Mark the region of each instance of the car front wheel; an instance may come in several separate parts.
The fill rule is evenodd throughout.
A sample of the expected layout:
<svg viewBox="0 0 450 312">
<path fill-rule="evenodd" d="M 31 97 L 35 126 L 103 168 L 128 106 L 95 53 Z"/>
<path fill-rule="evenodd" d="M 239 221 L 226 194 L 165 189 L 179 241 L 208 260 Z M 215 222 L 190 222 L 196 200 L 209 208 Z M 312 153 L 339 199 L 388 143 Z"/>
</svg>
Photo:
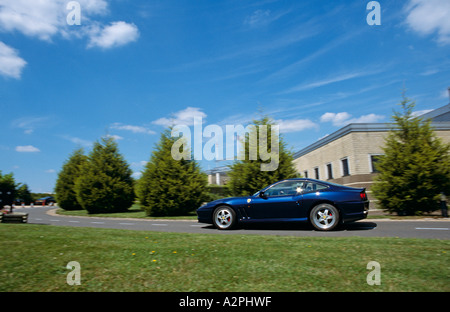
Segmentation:
<svg viewBox="0 0 450 312">
<path fill-rule="evenodd" d="M 325 231 L 329 231 L 334 229 L 339 223 L 339 212 L 335 206 L 328 204 L 324 203 L 316 206 L 311 210 L 310 215 L 310 221 L 313 227 L 318 230 Z"/>
<path fill-rule="evenodd" d="M 229 207 L 225 206 L 219 206 L 214 212 L 213 218 L 214 226 L 220 230 L 229 230 L 233 228 L 236 223 L 236 215 L 234 211 L 234 210 Z"/>
</svg>

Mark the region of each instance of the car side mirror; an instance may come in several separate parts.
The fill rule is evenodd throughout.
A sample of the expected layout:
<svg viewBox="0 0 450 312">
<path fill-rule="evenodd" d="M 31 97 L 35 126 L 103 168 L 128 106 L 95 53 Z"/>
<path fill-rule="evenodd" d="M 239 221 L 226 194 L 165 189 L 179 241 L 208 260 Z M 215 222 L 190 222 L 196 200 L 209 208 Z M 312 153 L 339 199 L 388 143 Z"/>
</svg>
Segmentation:
<svg viewBox="0 0 450 312">
<path fill-rule="evenodd" d="M 259 193 L 259 197 L 264 198 L 264 199 L 268 197 L 266 196 L 264 191 L 262 191 Z"/>
</svg>

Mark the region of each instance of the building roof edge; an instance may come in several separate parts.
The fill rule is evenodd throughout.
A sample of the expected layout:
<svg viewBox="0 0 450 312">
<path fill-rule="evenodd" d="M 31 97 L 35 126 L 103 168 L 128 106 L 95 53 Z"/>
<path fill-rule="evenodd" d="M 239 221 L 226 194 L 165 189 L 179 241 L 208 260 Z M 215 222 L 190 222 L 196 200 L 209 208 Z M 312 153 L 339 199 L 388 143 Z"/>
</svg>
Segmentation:
<svg viewBox="0 0 450 312">
<path fill-rule="evenodd" d="M 395 124 L 391 123 L 353 123 L 347 125 L 331 134 L 324 137 L 295 153 L 294 154 L 294 160 L 317 149 L 346 135 L 353 132 L 387 132 L 394 129 Z M 450 122 L 432 122 L 431 127 L 435 130 L 450 130 Z"/>
</svg>

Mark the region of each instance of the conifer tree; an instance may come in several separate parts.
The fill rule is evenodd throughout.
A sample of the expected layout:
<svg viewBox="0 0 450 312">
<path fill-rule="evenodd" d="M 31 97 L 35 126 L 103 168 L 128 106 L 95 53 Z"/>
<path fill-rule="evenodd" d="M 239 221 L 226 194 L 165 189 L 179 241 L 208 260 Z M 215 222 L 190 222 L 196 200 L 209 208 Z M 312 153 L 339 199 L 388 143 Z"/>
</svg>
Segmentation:
<svg viewBox="0 0 450 312">
<path fill-rule="evenodd" d="M 91 213 L 118 212 L 125 211 L 133 204 L 134 198 L 133 180 L 131 176 L 132 172 L 122 155 L 119 152 L 117 143 L 111 138 L 102 138 L 100 142 L 94 143 L 93 149 L 88 157 L 88 161 L 84 162 L 80 167 L 80 175 L 75 184 L 75 189 L 77 200 L 84 209 Z"/>
<path fill-rule="evenodd" d="M 394 128 L 389 133 L 385 141 L 384 154 L 377 164 L 378 175 L 375 180 L 372 190 L 381 207 L 387 211 L 397 213 L 401 215 L 418 215 L 438 209 L 437 201 L 441 192 L 450 193 L 450 146 L 442 142 L 434 132 L 429 122 L 413 114 L 415 104 L 403 94 L 403 99 L 400 104 L 401 112 L 393 111 Z"/>
<path fill-rule="evenodd" d="M 2 206 L 8 205 L 12 205 L 14 201 L 16 194 L 16 185 L 14 177 L 13 178 L 13 173 L 2 175 L 1 170 L 0 172 L 0 209 L 4 207 Z"/>
<path fill-rule="evenodd" d="M 74 187 L 75 186 L 75 182 L 80 176 L 80 167 L 87 161 L 87 157 L 84 153 L 83 149 L 81 148 L 76 150 L 71 154 L 69 158 L 64 164 L 61 171 L 59 172 L 55 188 L 56 198 L 58 205 L 62 208 L 66 210 L 81 210 L 82 206 L 78 203 Z"/>
<path fill-rule="evenodd" d="M 29 204 L 34 201 L 33 200 L 32 196 L 27 184 L 25 184 L 19 183 L 17 187 L 16 194 L 17 199 L 20 199 L 23 203 L 28 204 Z"/>
<path fill-rule="evenodd" d="M 296 170 L 293 163 L 293 154 L 287 148 L 282 136 L 276 137 L 272 137 L 271 125 L 275 124 L 268 116 L 263 116 L 260 120 L 253 120 L 254 128 L 246 135 L 242 142 L 244 157 L 241 156 L 242 160 L 238 160 L 231 166 L 231 170 L 228 174 L 230 179 L 227 185 L 234 196 L 248 196 L 269 185 L 280 180 L 298 177 L 299 175 Z M 264 160 L 260 152 L 260 145 L 262 141 L 267 147 L 268 154 L 277 146 L 272 146 L 272 143 L 278 144 L 278 165 L 276 169 L 266 171 L 262 170 L 262 164 L 267 164 L 271 160 Z M 261 126 L 267 126 L 267 139 L 260 140 L 260 132 L 259 130 Z M 251 153 L 255 153 L 256 157 L 252 157 Z M 252 143 L 252 135 L 254 139 Z"/>
<path fill-rule="evenodd" d="M 139 201 L 149 216 L 166 216 L 185 215 L 199 207 L 203 203 L 207 197 L 207 193 L 206 189 L 207 181 L 206 175 L 201 172 L 199 167 L 195 160 L 190 160 L 185 157 L 179 160 L 175 160 L 172 156 L 172 147 L 177 139 L 171 136 L 171 130 L 169 129 L 162 132 L 161 137 L 147 164 L 137 185 L 137 193 Z M 191 150 L 182 152 L 189 154 Z"/>
</svg>

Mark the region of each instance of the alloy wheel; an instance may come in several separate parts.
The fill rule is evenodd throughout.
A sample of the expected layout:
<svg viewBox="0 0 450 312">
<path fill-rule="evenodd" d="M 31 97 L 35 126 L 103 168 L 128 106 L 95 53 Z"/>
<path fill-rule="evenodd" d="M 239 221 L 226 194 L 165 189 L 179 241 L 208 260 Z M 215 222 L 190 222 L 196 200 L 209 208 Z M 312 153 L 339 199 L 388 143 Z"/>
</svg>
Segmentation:
<svg viewBox="0 0 450 312">
<path fill-rule="evenodd" d="M 339 220 L 339 213 L 337 209 L 333 206 L 329 204 L 320 204 L 312 209 L 310 216 L 311 222 L 314 227 L 319 230 L 331 230 L 335 228 L 338 224 Z"/>
<path fill-rule="evenodd" d="M 223 230 L 229 229 L 234 225 L 235 221 L 235 215 L 234 211 L 227 207 L 221 207 L 217 208 L 214 214 L 214 223 L 217 228 Z"/>
</svg>

